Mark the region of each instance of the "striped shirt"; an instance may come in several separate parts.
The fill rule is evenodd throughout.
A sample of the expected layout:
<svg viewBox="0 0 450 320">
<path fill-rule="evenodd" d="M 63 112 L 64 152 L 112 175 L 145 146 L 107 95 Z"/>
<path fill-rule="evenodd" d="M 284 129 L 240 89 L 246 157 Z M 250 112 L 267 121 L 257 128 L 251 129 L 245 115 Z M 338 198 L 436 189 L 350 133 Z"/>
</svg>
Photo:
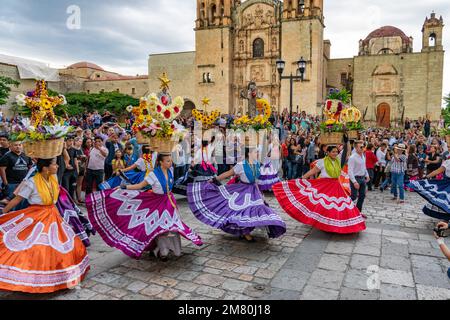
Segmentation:
<svg viewBox="0 0 450 320">
<path fill-rule="evenodd" d="M 399 173 L 397 174 L 404 173 L 407 169 L 407 159 L 406 155 L 400 155 L 398 158 L 392 157 L 391 164 L 391 173 Z"/>
</svg>

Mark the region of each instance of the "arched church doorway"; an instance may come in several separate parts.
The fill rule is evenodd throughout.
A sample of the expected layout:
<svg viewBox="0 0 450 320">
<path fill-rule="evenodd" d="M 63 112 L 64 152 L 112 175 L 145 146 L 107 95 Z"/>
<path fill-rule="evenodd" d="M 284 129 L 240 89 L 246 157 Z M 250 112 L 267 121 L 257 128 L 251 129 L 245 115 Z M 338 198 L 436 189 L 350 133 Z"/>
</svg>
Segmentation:
<svg viewBox="0 0 450 320">
<path fill-rule="evenodd" d="M 381 103 L 377 108 L 377 126 L 379 127 L 390 128 L 391 122 L 391 108 L 389 104 L 385 103 Z"/>
<path fill-rule="evenodd" d="M 185 99 L 185 102 L 182 113 L 181 114 L 182 117 L 190 117 L 192 115 L 192 111 L 196 108 L 194 103 L 190 100 L 189 99 Z"/>
</svg>

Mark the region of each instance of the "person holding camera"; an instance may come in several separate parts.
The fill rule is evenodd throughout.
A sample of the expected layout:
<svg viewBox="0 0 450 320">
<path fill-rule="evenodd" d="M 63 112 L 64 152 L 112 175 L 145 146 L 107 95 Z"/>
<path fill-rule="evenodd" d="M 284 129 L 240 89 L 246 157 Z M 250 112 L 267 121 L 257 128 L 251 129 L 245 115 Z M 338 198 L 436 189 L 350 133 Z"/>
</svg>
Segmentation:
<svg viewBox="0 0 450 320">
<path fill-rule="evenodd" d="M 444 238 L 446 237 L 445 235 L 445 231 L 449 229 L 449 223 L 447 222 L 439 222 L 437 226 L 434 231 L 434 235 L 436 238 L 440 249 L 446 258 L 450 261 L 450 250 L 445 243 Z M 447 271 L 447 274 L 450 279 L 450 267 Z"/>
</svg>

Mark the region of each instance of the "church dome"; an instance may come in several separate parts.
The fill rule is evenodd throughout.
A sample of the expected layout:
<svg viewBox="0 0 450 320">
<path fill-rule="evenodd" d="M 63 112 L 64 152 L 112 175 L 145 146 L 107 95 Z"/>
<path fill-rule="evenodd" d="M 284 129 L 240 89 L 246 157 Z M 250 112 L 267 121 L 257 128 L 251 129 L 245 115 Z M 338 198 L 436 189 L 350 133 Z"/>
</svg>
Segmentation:
<svg viewBox="0 0 450 320">
<path fill-rule="evenodd" d="M 93 63 L 87 62 L 78 62 L 80 63 L 76 63 L 69 66 L 68 69 L 77 69 L 86 68 L 93 69 L 97 70 L 104 71 L 104 69 L 97 65 Z"/>
<path fill-rule="evenodd" d="M 410 44 L 411 40 L 410 39 L 403 31 L 398 28 L 391 26 L 384 26 L 370 33 L 364 41 L 363 40 L 364 44 L 368 44 L 369 43 L 371 39 L 387 37 L 400 37 L 402 38 L 402 42 L 405 43 Z"/>
</svg>

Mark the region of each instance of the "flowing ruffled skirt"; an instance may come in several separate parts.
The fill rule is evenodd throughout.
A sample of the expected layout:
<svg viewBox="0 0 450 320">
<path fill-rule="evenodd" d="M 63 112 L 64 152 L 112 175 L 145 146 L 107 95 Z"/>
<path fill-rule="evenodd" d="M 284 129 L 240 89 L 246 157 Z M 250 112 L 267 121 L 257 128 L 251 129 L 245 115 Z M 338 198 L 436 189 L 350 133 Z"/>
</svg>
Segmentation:
<svg viewBox="0 0 450 320">
<path fill-rule="evenodd" d="M 158 240 L 160 236 L 170 236 L 170 234 L 179 234 L 199 246 L 203 244 L 199 235 L 198 235 L 182 222 L 177 210 L 171 203 L 176 203 L 173 195 L 161 195 L 150 192 L 133 191 L 117 189 L 119 190 L 107 190 L 91 194 L 86 202 L 90 221 L 91 221 L 95 229 L 109 246 L 119 249 L 127 255 L 133 258 L 139 259 L 145 251 L 159 250 L 158 245 Z M 175 255 L 179 252 L 174 251 Z"/>
<path fill-rule="evenodd" d="M 365 221 L 361 214 L 354 203 L 344 190 L 338 179 L 325 179 L 305 180 L 301 179 L 284 182 L 276 184 L 273 188 L 274 193 L 281 207 L 293 218 L 300 222 L 326 232 L 345 234 L 357 233 L 366 229 Z"/>
<path fill-rule="evenodd" d="M 64 221 L 70 225 L 76 234 L 82 241 L 85 246 L 88 247 L 90 246 L 90 242 L 89 238 L 90 234 L 95 235 L 96 233 L 92 225 L 88 219 L 82 213 L 71 197 L 65 189 L 61 187 L 59 196 L 58 201 L 56 205 Z"/>
<path fill-rule="evenodd" d="M 83 280 L 89 269 L 89 258 L 85 247 L 80 239 L 69 225 L 63 219 L 55 206 L 31 206 L 27 209 L 0 216 L 0 290 L 15 291 L 30 293 L 49 293 L 75 287 Z"/>
<path fill-rule="evenodd" d="M 446 177 L 442 180 L 422 180 L 412 181 L 408 184 L 408 188 L 412 189 L 414 191 L 427 201 L 429 203 L 423 208 L 423 212 L 427 215 L 434 218 L 447 220 L 450 219 L 450 178 Z"/>
<path fill-rule="evenodd" d="M 265 203 L 260 192 L 255 184 L 246 184 L 240 183 L 223 186 L 218 186 L 214 184 L 206 182 L 189 184 L 187 194 L 189 205 L 195 217 L 204 223 L 210 226 L 221 230 L 227 233 L 239 236 L 250 234 L 256 228 L 267 228 L 269 238 L 278 238 L 286 232 L 286 225 L 279 215 Z"/>
<path fill-rule="evenodd" d="M 100 190 L 108 190 L 113 189 L 120 186 L 121 184 L 124 180 L 121 176 L 116 176 L 111 178 L 107 181 L 103 182 L 99 187 Z M 129 180 L 128 184 L 129 183 L 134 184 L 138 184 L 142 182 L 145 178 L 145 172 L 139 172 L 131 171 L 125 173 L 125 175 Z"/>
<path fill-rule="evenodd" d="M 260 190 L 263 191 L 267 191 L 272 190 L 272 186 L 277 183 L 281 181 L 280 180 L 278 176 L 278 171 L 275 170 L 270 160 L 269 160 L 265 162 L 265 163 L 261 168 L 261 174 L 257 182 Z"/>
</svg>

